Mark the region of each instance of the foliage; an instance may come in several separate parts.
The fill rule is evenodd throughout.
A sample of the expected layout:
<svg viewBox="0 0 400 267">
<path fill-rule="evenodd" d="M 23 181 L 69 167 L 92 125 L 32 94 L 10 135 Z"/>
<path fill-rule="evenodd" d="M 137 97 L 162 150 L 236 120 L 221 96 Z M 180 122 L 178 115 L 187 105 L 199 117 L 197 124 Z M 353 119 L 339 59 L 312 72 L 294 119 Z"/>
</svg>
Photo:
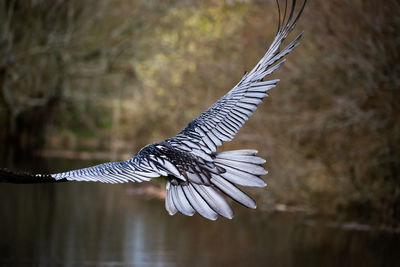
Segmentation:
<svg viewBox="0 0 400 267">
<path fill-rule="evenodd" d="M 162 140 L 175 134 L 191 120 L 236 84 L 245 70 L 249 70 L 263 54 L 275 34 L 277 18 L 274 1 L 108 1 L 9 1 L 1 3 L 0 85 L 1 89 L 0 122 L 7 131 L 0 133 L 2 139 L 15 138 L 10 144 L 26 151 L 39 148 L 103 151 L 133 154 L 145 144 Z M 288 58 L 288 62 L 273 76 L 282 79 L 278 86 L 231 143 L 224 145 L 223 149 L 240 148 L 256 148 L 268 159 L 267 166 L 270 170 L 267 180 L 270 186 L 258 197 L 266 207 L 276 203 L 300 206 L 323 213 L 396 225 L 400 220 L 400 170 L 399 51 L 400 41 L 397 37 L 400 25 L 399 5 L 396 0 L 374 1 L 309 1 L 298 28 L 306 31 L 300 46 Z M 28 137 L 34 142 L 23 142 Z"/>
</svg>

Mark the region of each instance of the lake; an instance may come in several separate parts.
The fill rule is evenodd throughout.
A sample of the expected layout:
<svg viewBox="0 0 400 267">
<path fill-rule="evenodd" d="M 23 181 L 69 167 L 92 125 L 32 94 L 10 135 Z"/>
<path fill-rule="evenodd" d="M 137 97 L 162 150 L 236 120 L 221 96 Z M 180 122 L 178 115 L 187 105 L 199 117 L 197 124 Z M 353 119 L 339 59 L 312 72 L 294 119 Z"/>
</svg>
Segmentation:
<svg viewBox="0 0 400 267">
<path fill-rule="evenodd" d="M 400 266 L 400 234 L 379 231 L 357 230 L 334 227 L 322 222 L 310 223 L 305 215 L 297 213 L 269 213 L 251 210 L 235 205 L 236 217 L 232 220 L 221 218 L 214 222 L 206 220 L 197 215 L 190 217 L 181 215 L 169 216 L 165 210 L 163 200 L 131 193 L 136 184 L 125 184 L 111 185 L 95 183 L 76 182 L 72 183 L 25 185 L 0 184 L 0 266 L 179 266 L 375 266 Z M 25 169 L 32 169 L 57 171 L 90 165 L 92 163 L 64 160 L 51 160 L 42 165 L 32 161 L 25 165 Z"/>
</svg>

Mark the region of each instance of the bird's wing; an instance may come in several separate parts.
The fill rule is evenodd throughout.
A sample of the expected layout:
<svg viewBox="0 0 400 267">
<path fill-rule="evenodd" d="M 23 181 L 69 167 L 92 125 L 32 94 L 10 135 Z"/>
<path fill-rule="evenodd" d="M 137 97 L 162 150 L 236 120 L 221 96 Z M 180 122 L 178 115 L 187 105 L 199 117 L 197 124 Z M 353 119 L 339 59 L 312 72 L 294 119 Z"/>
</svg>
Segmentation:
<svg viewBox="0 0 400 267">
<path fill-rule="evenodd" d="M 109 162 L 85 168 L 58 173 L 50 174 L 33 174 L 26 172 L 17 172 L 0 168 L 0 182 L 15 183 L 47 183 L 56 182 L 79 181 L 110 183 L 144 182 L 162 176 L 174 176 L 179 180 L 185 181 L 188 179 L 181 174 L 184 170 L 182 164 L 187 165 L 192 162 L 175 162 L 172 154 L 172 160 L 153 144 L 145 147 L 136 155 L 132 158 L 125 161 Z M 199 166 L 191 166 L 195 169 L 200 171 Z M 176 153 L 183 153 L 180 151 L 176 150 Z"/>
<path fill-rule="evenodd" d="M 168 170 L 162 166 L 156 167 L 152 160 L 147 156 L 143 156 L 139 153 L 138 155 L 126 161 L 104 163 L 99 165 L 81 169 L 73 170 L 61 173 L 51 174 L 50 176 L 56 180 L 79 181 L 87 181 L 109 183 L 141 182 L 150 180 L 153 178 L 160 177 L 161 175 L 166 176 L 169 174 Z"/>
<path fill-rule="evenodd" d="M 302 34 L 300 34 L 288 45 L 281 50 L 282 43 L 295 26 L 305 6 L 306 0 L 302 4 L 297 14 L 295 14 L 296 0 L 292 0 L 291 10 L 287 12 L 287 0 L 285 4 L 284 14 L 282 18 L 278 2 L 279 19 L 278 30 L 274 40 L 266 53 L 252 70 L 244 75 L 238 84 L 209 108 L 188 124 L 188 126 L 177 135 L 169 140 L 172 144 L 184 150 L 193 152 L 199 155 L 216 151 L 217 147 L 221 145 L 223 141 L 231 141 L 238 131 L 252 114 L 265 97 L 268 96 L 267 91 L 275 86 L 279 80 L 274 80 L 264 81 L 264 77 L 270 74 L 277 69 L 284 63 L 285 59 L 281 59 L 290 52 L 297 46 Z"/>
<path fill-rule="evenodd" d="M 141 182 L 148 181 L 153 178 L 173 174 L 174 170 L 169 163 L 155 155 L 148 153 L 140 153 L 126 161 L 105 163 L 91 167 L 53 174 L 33 174 L 25 172 L 16 172 L 4 169 L 0 169 L 0 182 L 17 183 L 44 183 L 55 182 L 78 181 L 87 181 L 109 183 Z"/>
</svg>

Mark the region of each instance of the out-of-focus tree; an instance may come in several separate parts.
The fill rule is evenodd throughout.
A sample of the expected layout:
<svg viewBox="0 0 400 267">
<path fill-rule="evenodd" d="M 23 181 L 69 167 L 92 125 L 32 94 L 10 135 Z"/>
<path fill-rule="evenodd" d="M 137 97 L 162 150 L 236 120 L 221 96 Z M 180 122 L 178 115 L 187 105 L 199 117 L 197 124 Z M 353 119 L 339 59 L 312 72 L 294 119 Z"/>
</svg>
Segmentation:
<svg viewBox="0 0 400 267">
<path fill-rule="evenodd" d="M 0 3 L 0 76 L 1 124 L 2 130 L 0 136 L 4 145 L 2 151 L 6 153 L 8 159 L 12 159 L 12 151 L 18 152 L 19 157 L 36 149 L 43 146 L 46 127 L 52 120 L 58 120 L 59 116 L 52 116 L 57 107 L 58 112 L 63 110 L 69 113 L 64 119 L 76 113 L 82 113 L 79 117 L 80 122 L 89 124 L 93 123 L 92 119 L 86 119 L 84 108 L 90 109 L 90 105 L 67 105 L 92 96 L 87 89 L 88 82 L 95 86 L 109 74 L 122 73 L 132 76 L 132 70 L 115 64 L 116 59 L 129 47 L 126 40 L 121 32 L 126 31 L 132 21 L 128 16 L 124 16 L 125 22 L 108 11 L 112 8 L 111 3 L 104 1 L 44 1 L 40 0 L 24 1 L 5 0 Z M 99 87 L 95 97 L 104 98 L 114 94 Z M 129 6 L 135 6 L 134 0 Z M 106 20 L 112 18 L 108 24 Z M 63 122 L 57 125 L 62 126 Z"/>
<path fill-rule="evenodd" d="M 276 153 L 272 159 L 279 169 L 277 177 L 282 179 L 276 182 L 280 190 L 279 197 L 290 203 L 302 202 L 309 206 L 321 208 L 326 212 L 350 214 L 359 219 L 373 220 L 395 224 L 400 220 L 400 94 L 400 63 L 400 39 L 396 37 L 400 31 L 400 7 L 398 1 L 328 1 L 311 1 L 301 22 L 307 30 L 301 47 L 286 65 L 287 69 L 278 94 L 274 94 L 270 111 L 276 120 L 267 122 L 281 151 Z M 284 194 L 284 190 L 288 190 L 289 194 Z"/>
<path fill-rule="evenodd" d="M 276 31 L 275 1 L 179 1 L 111 0 L 93 1 L 64 0 L 52 1 L 37 0 L 23 1 L 6 0 L 0 3 L 0 118 L 2 143 L 28 151 L 38 148 L 102 151 L 122 152 L 132 154 L 145 144 L 170 137 L 237 83 L 244 71 L 249 70 L 265 52 Z M 393 224 L 400 222 L 400 164 L 399 57 L 400 8 L 397 0 L 373 1 L 327 1 L 308 1 L 298 28 L 306 30 L 301 44 L 272 78 L 280 78 L 281 82 L 242 129 L 234 142 L 225 144 L 224 148 L 258 148 L 262 156 L 267 158 L 269 188 L 259 196 L 262 204 L 283 203 L 307 208 L 330 214 L 351 214 L 358 218 Z"/>
<path fill-rule="evenodd" d="M 193 1 L 170 7 L 167 13 L 145 34 L 153 40 L 153 47 L 145 49 L 146 43 L 139 43 L 141 51 L 146 50 L 146 55 L 136 58 L 135 67 L 142 89 L 143 94 L 137 95 L 135 101 L 142 104 L 132 111 L 131 117 L 138 117 L 142 119 L 132 128 L 139 129 L 138 135 L 143 131 L 151 136 L 151 141 L 159 141 L 169 136 L 175 135 L 180 130 L 191 120 L 203 111 L 234 85 L 232 81 L 239 78 L 243 73 L 241 64 L 245 55 L 240 54 L 238 47 L 243 45 L 240 34 L 243 25 L 247 7 L 242 3 L 227 3 L 223 1 L 212 1 L 208 3 Z M 130 136 L 134 140 L 142 136 Z M 126 121 L 130 114 L 126 114 Z M 132 127 L 131 123 L 128 127 Z"/>
<path fill-rule="evenodd" d="M 325 58 L 322 66 L 327 69 L 327 74 L 320 73 L 320 78 L 330 91 L 330 95 L 324 95 L 326 106 L 320 106 L 321 115 L 318 119 L 321 125 L 314 124 L 308 136 L 312 136 L 314 152 L 320 153 L 321 157 L 333 176 L 337 177 L 338 183 L 342 186 L 338 204 L 342 209 L 351 209 L 352 214 L 357 213 L 359 217 L 392 223 L 400 221 L 400 68 L 400 39 L 396 37 L 400 31 L 400 3 L 394 0 L 384 1 L 335 1 L 328 7 L 322 3 L 315 5 L 321 12 L 319 30 L 326 35 L 326 41 L 315 42 L 323 49 Z"/>
</svg>

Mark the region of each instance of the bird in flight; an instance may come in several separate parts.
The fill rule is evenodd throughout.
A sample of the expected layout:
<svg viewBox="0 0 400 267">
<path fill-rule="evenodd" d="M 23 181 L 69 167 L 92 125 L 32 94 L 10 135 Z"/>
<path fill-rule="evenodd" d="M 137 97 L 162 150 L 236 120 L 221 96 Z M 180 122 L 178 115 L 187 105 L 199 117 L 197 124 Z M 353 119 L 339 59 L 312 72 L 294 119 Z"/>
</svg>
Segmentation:
<svg viewBox="0 0 400 267">
<path fill-rule="evenodd" d="M 148 145 L 143 148 L 133 157 L 126 161 L 106 163 L 82 169 L 53 174 L 37 174 L 19 173 L 6 170 L 0 170 L 0 181 L 4 182 L 21 183 L 80 181 L 111 183 L 142 182 L 161 176 L 166 176 L 166 187 L 165 208 L 171 216 L 178 212 L 190 216 L 196 213 L 210 220 L 216 220 L 219 215 L 231 219 L 234 215 L 234 211 L 223 195 L 228 197 L 249 208 L 256 209 L 256 202 L 236 186 L 263 187 L 267 184 L 259 177 L 268 173 L 262 166 L 265 160 L 256 156 L 257 150 L 248 149 L 240 150 L 217 152 L 217 147 L 222 145 L 223 141 L 231 141 L 238 131 L 253 113 L 264 98 L 268 96 L 267 91 L 276 86 L 278 79 L 272 80 L 263 79 L 280 67 L 286 60 L 282 58 L 292 51 L 298 44 L 301 34 L 286 46 L 282 48 L 282 43 L 294 28 L 304 8 L 306 0 L 300 6 L 299 11 L 295 13 L 296 5 L 296 0 L 292 0 L 290 8 L 287 2 L 282 13 L 278 2 L 279 21 L 277 33 L 272 43 L 266 53 L 252 70 L 244 75 L 237 85 L 191 122 L 177 135 L 164 141 Z"/>
</svg>

